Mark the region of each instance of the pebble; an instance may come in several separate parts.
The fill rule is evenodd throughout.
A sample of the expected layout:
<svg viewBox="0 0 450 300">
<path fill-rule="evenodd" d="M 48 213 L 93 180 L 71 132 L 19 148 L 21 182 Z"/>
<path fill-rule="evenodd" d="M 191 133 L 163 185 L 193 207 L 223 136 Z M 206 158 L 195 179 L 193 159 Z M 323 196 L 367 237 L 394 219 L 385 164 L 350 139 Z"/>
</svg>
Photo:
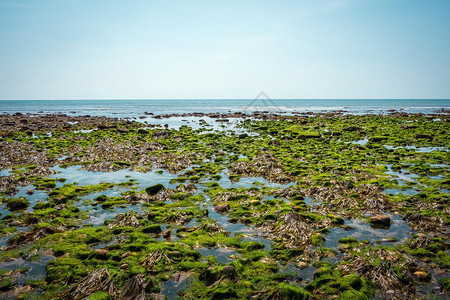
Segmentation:
<svg viewBox="0 0 450 300">
<path fill-rule="evenodd" d="M 301 261 L 297 263 L 297 267 L 300 269 L 303 269 L 308 267 L 309 265 L 307 262 Z"/>
<path fill-rule="evenodd" d="M 421 271 L 416 271 L 412 274 L 419 279 L 425 279 L 430 275 L 427 272 Z"/>
</svg>

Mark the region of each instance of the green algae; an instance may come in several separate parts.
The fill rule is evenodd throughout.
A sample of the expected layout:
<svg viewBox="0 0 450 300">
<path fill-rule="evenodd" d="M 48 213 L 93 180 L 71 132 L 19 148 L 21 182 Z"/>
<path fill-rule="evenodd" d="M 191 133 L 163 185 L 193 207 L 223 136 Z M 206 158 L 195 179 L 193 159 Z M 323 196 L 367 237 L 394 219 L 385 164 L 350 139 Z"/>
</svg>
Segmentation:
<svg viewBox="0 0 450 300">
<path fill-rule="evenodd" d="M 314 280 L 306 286 L 306 290 L 313 291 L 313 292 L 317 298 L 328 297 L 331 295 L 339 295 L 341 299 L 370 299 L 374 292 L 372 285 L 366 278 L 355 274 L 343 276 L 341 274 L 338 270 L 333 270 L 333 265 L 322 264 L 323 266 L 317 269 L 317 270 L 314 274 Z"/>
<path fill-rule="evenodd" d="M 88 132 L 75 132 L 64 128 L 54 131 L 51 137 L 12 134 L 7 142 L 30 143 L 48 158 L 47 165 L 56 164 L 56 158 L 62 158 L 60 164 L 65 166 L 78 165 L 92 171 L 112 171 L 130 168 L 144 172 L 162 168 L 176 175 L 168 185 L 154 184 L 138 192 L 134 182 L 91 186 L 61 185 L 64 181 L 39 175 L 40 162 L 29 164 L 15 157 L 11 186 L 33 184 L 36 189 L 48 192 L 48 198 L 36 203 L 30 201 L 13 216 L 3 219 L 2 234 L 14 233 L 16 229 L 11 222 L 29 224 L 34 229 L 45 228 L 62 229 L 37 240 L 32 240 L 16 249 L 3 252 L 2 260 L 21 257 L 34 250 L 51 250 L 58 257 L 47 265 L 45 284 L 38 287 L 48 297 L 80 282 L 92 271 L 107 267 L 114 281 L 121 286 L 135 276 L 144 275 L 150 283 L 147 292 L 160 292 L 163 284 L 172 274 L 189 271 L 197 279 L 177 295 L 188 298 L 255 298 L 294 299 L 337 297 L 344 299 L 371 299 L 375 289 L 382 291 L 384 282 L 377 281 L 375 275 L 395 273 L 392 290 L 412 294 L 411 274 L 418 268 L 408 264 L 402 255 L 417 259 L 431 269 L 432 263 L 448 271 L 449 263 L 446 230 L 450 220 L 448 214 L 448 168 L 430 166 L 434 164 L 448 164 L 449 152 L 441 149 L 425 152 L 406 146 L 427 147 L 449 147 L 448 121 L 432 121 L 422 115 L 378 116 L 347 116 L 317 115 L 309 117 L 243 121 L 242 127 L 259 135 L 233 134 L 182 127 L 178 129 L 148 129 L 135 122 L 119 122 Z M 401 241 L 393 248 L 378 248 L 350 237 L 340 239 L 338 250 L 322 247 L 336 229 L 345 228 L 346 217 L 367 219 L 367 215 L 381 212 L 401 215 L 414 230 L 429 235 L 430 241 L 423 244 Z M 335 265 L 314 264 L 317 269 L 313 279 L 308 280 L 305 291 L 284 274 L 279 274 L 280 265 L 301 259 L 313 264 L 314 254 L 323 259 L 336 253 L 345 257 Z M 116 217 L 93 229 L 81 223 L 91 213 L 78 210 L 77 205 L 91 205 L 94 211 L 107 212 L 136 203 L 142 204 L 142 213 L 130 214 L 122 223 Z M 207 217 L 213 213 L 208 206 L 240 228 L 255 228 L 273 242 L 270 251 L 264 251 L 264 243 L 244 240 L 246 236 L 229 232 L 226 226 Z M 230 264 L 219 263 L 216 259 L 203 257 L 196 248 L 235 250 Z M 89 196 L 115 187 L 130 189 L 118 196 Z M 184 189 L 192 182 L 207 188 L 195 195 Z M 359 269 L 352 269 L 348 263 L 352 258 L 364 266 L 367 276 Z M 247 177 L 256 178 L 252 187 L 240 187 Z M 417 194 L 383 193 L 385 189 L 407 192 L 413 189 Z M 289 183 L 293 186 L 274 188 L 270 183 Z M 170 183 L 185 182 L 185 186 L 170 189 Z M 89 297 L 109 298 L 100 291 Z M 376 258 L 379 253 L 385 256 L 386 263 Z M 75 125 L 76 131 L 88 128 Z M 78 202 L 81 197 L 88 197 L 82 204 Z M 298 232 L 307 233 L 297 240 Z M 23 212 L 29 206 L 34 209 L 30 212 Z M 396 175 L 388 173 L 388 165 Z M 5 204 L 12 200 L 1 198 Z M 22 235 L 16 235 L 11 244 Z M 228 179 L 238 187 L 229 185 Z M 409 177 L 410 172 L 419 177 Z"/>
<path fill-rule="evenodd" d="M 5 202 L 7 207 L 10 211 L 17 211 L 26 209 L 29 205 L 29 201 L 24 197 L 16 198 L 6 198 L 2 197 L 1 200 L 4 204 Z"/>
</svg>

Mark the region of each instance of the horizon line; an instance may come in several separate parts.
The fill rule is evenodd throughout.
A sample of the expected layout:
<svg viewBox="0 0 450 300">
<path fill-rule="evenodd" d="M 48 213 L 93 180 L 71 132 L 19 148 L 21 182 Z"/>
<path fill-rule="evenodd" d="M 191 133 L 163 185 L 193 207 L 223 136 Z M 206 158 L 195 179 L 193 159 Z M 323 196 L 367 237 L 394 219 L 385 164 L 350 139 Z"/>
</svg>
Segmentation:
<svg viewBox="0 0 450 300">
<path fill-rule="evenodd" d="M 39 99 L 0 99 L 0 101 L 90 101 L 94 100 L 107 101 L 113 100 L 111 101 L 137 100 L 253 100 L 259 98 L 93 98 L 79 99 L 73 98 L 69 99 L 60 99 L 56 98 L 48 99 L 43 98 Z M 269 98 L 275 100 L 450 100 L 450 96 L 449 98 Z"/>
</svg>

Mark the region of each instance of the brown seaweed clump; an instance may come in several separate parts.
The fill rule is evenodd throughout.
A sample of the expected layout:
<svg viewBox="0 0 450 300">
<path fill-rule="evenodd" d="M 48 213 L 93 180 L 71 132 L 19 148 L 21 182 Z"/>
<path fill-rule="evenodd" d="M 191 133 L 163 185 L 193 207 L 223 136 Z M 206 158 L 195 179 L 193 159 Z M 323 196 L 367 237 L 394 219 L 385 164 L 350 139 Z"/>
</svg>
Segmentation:
<svg viewBox="0 0 450 300">
<path fill-rule="evenodd" d="M 108 222 L 108 226 L 109 228 L 120 227 L 132 227 L 137 228 L 141 225 L 137 217 L 137 213 L 133 211 L 127 211 L 129 212 L 119 214 L 112 220 Z"/>
<path fill-rule="evenodd" d="M 421 214 L 412 214 L 405 217 L 404 219 L 406 222 L 413 230 L 423 232 L 430 232 L 444 234 L 448 234 L 448 222 L 446 222 L 444 218 L 437 216 L 428 216 Z"/>
<path fill-rule="evenodd" d="M 113 281 L 107 268 L 102 268 L 104 269 L 95 270 L 90 273 L 83 279 L 78 283 L 74 285 L 69 289 L 62 293 L 60 296 L 61 299 L 74 300 L 82 299 L 88 296 L 93 294 L 98 291 L 104 291 L 111 295 L 117 294 L 117 288 Z"/>
<path fill-rule="evenodd" d="M 87 275 L 84 279 L 59 295 L 58 299 L 76 300 L 83 299 L 99 291 L 102 291 L 107 293 L 113 297 L 118 299 L 131 300 L 146 300 L 146 294 L 145 290 L 148 283 L 147 282 L 143 274 L 139 274 L 126 281 L 122 287 L 120 288 L 114 283 L 107 268 L 97 270 L 93 271 Z"/>
<path fill-rule="evenodd" d="M 285 183 L 292 182 L 293 178 L 288 175 L 284 170 L 284 166 L 273 156 L 270 154 L 259 154 L 250 161 L 240 161 L 233 164 L 230 169 L 230 175 L 236 175 L 246 177 L 263 177 L 270 182 Z"/>
<path fill-rule="evenodd" d="M 375 284 L 378 289 L 386 294 L 385 296 L 394 299 L 404 299 L 404 295 L 414 295 L 416 291 L 414 279 L 414 272 L 419 269 L 418 265 L 410 258 L 396 251 L 387 250 L 382 248 L 364 248 L 357 251 L 352 251 L 346 252 L 342 260 L 337 269 L 340 270 L 343 276 L 355 273 L 365 277 Z"/>
<path fill-rule="evenodd" d="M 317 200 L 324 202 L 315 208 L 319 211 L 340 213 L 341 214 L 349 217 L 354 216 L 356 212 L 364 214 L 379 214 L 392 211 L 393 206 L 388 197 L 382 193 L 382 189 L 380 187 L 368 184 L 363 184 L 357 187 L 345 185 L 345 182 L 335 182 L 330 186 L 313 187 L 308 192 L 309 195 Z"/>
<path fill-rule="evenodd" d="M 293 212 L 285 215 L 283 217 L 281 224 L 272 226 L 272 228 L 263 228 L 267 233 L 268 236 L 273 239 L 281 238 L 284 242 L 284 245 L 288 248 L 296 248 L 305 249 L 311 243 L 310 238 L 315 232 L 302 216 L 297 213 Z"/>
</svg>

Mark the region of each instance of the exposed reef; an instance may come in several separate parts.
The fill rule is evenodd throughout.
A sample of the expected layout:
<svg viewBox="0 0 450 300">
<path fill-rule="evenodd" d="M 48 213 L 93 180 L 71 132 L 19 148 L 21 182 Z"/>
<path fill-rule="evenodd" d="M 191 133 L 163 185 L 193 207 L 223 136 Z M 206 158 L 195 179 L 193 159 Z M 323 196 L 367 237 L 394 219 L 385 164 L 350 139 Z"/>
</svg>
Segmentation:
<svg viewBox="0 0 450 300">
<path fill-rule="evenodd" d="M 122 119 L 104 117 L 28 114 L 0 115 L 0 297 L 7 299 L 191 299 L 420 299 L 449 297 L 450 153 L 450 116 L 444 112 L 428 115 L 393 112 L 385 115 L 350 115 L 343 113 L 279 115 L 267 112 L 251 113 L 146 115 L 169 122 L 175 117 L 198 118 L 198 125 L 175 128 Z M 214 131 L 204 118 L 219 124 Z"/>
</svg>

